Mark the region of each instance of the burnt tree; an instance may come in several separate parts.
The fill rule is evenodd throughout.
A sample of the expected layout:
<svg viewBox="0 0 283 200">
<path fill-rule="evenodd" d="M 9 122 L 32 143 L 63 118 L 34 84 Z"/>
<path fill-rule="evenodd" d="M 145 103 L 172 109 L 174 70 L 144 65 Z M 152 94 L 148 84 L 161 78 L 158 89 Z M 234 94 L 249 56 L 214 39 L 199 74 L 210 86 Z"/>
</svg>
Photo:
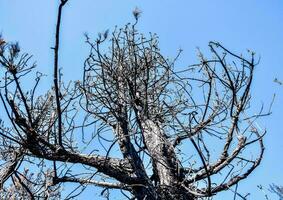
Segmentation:
<svg viewBox="0 0 283 200">
<path fill-rule="evenodd" d="M 224 190 L 230 190 L 249 175 L 260 163 L 264 152 L 263 139 L 265 132 L 260 129 L 254 121 L 263 114 L 250 114 L 251 88 L 256 61 L 254 52 L 248 52 L 249 56 L 237 55 L 214 41 L 208 44 L 211 54 L 208 59 L 199 51 L 199 63 L 181 68 L 175 67 L 175 62 L 180 56 L 181 50 L 174 59 L 166 59 L 159 50 L 158 37 L 154 34 L 144 35 L 138 32 L 136 26 L 139 14 L 138 10 L 134 11 L 136 22 L 121 29 L 117 28 L 111 33 L 106 32 L 93 41 L 86 35 L 86 42 L 90 49 L 90 53 L 84 63 L 82 80 L 65 83 L 61 78 L 58 67 L 61 13 L 68 0 L 61 0 L 58 11 L 54 52 L 54 64 L 53 85 L 45 94 L 39 95 L 38 88 L 43 75 L 37 71 L 34 87 L 26 90 L 24 79 L 35 71 L 35 65 L 30 65 L 30 55 L 21 53 L 18 44 L 6 43 L 2 38 L 0 43 L 1 83 L 1 117 L 0 136 L 1 169 L 0 176 L 3 198 L 55 199 L 60 197 L 60 186 L 69 182 L 76 183 L 83 189 L 90 184 L 103 188 L 102 194 L 108 196 L 110 189 L 119 189 L 126 197 L 141 200 L 168 199 L 207 199 Z M 76 196 L 81 193 L 73 191 L 68 197 Z M 29 163 L 30 169 L 22 168 Z M 36 169 L 36 173 L 30 173 Z"/>
</svg>

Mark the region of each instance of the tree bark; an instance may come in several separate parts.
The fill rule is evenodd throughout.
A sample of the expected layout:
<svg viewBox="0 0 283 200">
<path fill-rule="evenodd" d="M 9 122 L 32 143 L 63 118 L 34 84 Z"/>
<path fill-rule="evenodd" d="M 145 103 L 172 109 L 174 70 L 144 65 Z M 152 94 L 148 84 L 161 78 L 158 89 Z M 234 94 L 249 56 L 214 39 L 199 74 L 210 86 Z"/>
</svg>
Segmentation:
<svg viewBox="0 0 283 200">
<path fill-rule="evenodd" d="M 181 184 L 185 178 L 182 172 L 181 165 L 175 153 L 173 146 L 167 138 L 159 123 L 149 119 L 145 119 L 141 121 L 141 125 L 143 132 L 145 143 L 146 146 L 152 159 L 155 176 L 155 181 L 157 181 L 157 200 L 166 199 L 170 200 L 181 199 L 192 200 L 194 199 L 189 193 Z"/>
</svg>

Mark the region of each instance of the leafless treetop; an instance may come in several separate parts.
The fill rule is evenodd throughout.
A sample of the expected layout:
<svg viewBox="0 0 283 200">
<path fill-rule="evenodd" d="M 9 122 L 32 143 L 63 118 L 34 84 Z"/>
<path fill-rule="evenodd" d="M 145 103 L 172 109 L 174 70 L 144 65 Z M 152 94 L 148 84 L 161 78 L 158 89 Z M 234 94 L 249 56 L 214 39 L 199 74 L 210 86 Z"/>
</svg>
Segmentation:
<svg viewBox="0 0 283 200">
<path fill-rule="evenodd" d="M 265 132 L 258 127 L 254 120 L 263 115 L 262 110 L 257 114 L 250 115 L 251 98 L 250 91 L 255 67 L 257 63 L 254 52 L 249 52 L 247 57 L 233 53 L 217 42 L 209 42 L 211 55 L 207 58 L 199 51 L 198 55 L 199 63 L 182 68 L 174 66 L 182 51 L 173 59 L 164 58 L 159 48 L 158 36 L 154 34 L 145 35 L 138 32 L 136 23 L 127 25 L 123 28 L 117 28 L 111 33 L 107 32 L 100 34 L 94 42 L 86 35 L 86 42 L 90 49 L 90 53 L 84 63 L 82 80 L 65 83 L 61 78 L 58 67 L 61 12 L 67 1 L 61 1 L 58 11 L 56 35 L 54 50 L 54 85 L 44 94 L 39 95 L 40 80 L 44 76 L 39 72 L 33 73 L 36 66 L 30 63 L 31 56 L 21 52 L 18 44 L 6 43 L 1 37 L 0 42 L 1 85 L 0 94 L 3 109 L 0 130 L 0 149 L 2 164 L 0 173 L 1 187 L 6 182 L 3 192 L 2 198 L 23 197 L 34 199 L 40 198 L 51 199 L 60 197 L 60 186 L 64 183 L 71 182 L 78 183 L 80 187 L 71 192 L 67 198 L 75 197 L 88 185 L 92 184 L 103 188 L 102 192 L 107 198 L 109 189 L 120 189 L 125 196 L 131 196 L 137 199 L 202 199 L 209 198 L 221 191 L 228 190 L 245 178 L 260 164 L 264 149 L 262 138 Z M 35 74 L 35 82 L 31 89 L 27 88 L 26 78 Z M 27 164 L 38 170 L 33 174 L 26 168 Z M 140 11 L 136 9 L 133 13 L 137 23 Z"/>
</svg>

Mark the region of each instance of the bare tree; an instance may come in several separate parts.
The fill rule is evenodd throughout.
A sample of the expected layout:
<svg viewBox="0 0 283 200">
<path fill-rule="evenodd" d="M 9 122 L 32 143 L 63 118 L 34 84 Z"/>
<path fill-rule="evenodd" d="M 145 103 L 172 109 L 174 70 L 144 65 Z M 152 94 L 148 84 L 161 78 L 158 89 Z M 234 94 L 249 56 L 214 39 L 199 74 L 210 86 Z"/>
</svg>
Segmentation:
<svg viewBox="0 0 283 200">
<path fill-rule="evenodd" d="M 86 42 L 91 50 L 84 64 L 82 80 L 64 83 L 58 70 L 61 13 L 68 0 L 61 0 L 58 11 L 54 52 L 54 86 L 44 94 L 40 94 L 38 88 L 43 75 L 39 72 L 35 73 L 35 83 L 32 89 L 25 89 L 25 77 L 32 76 L 36 65 L 29 65 L 31 56 L 21 53 L 18 44 L 7 43 L 1 38 L 0 57 L 2 75 L 0 97 L 6 115 L 1 122 L 0 132 L 2 168 L 0 172 L 2 191 L 6 198 L 13 198 L 45 199 L 60 198 L 60 186 L 69 182 L 77 183 L 78 187 L 68 195 L 67 199 L 78 196 L 88 184 L 102 187 L 102 195 L 107 197 L 110 190 L 117 189 L 129 199 L 203 199 L 210 198 L 223 190 L 230 190 L 249 175 L 260 163 L 264 152 L 263 139 L 264 131 L 257 126 L 254 120 L 263 115 L 262 110 L 257 114 L 250 115 L 250 91 L 256 64 L 254 52 L 248 52 L 249 58 L 235 54 L 216 42 L 208 43 L 212 55 L 208 59 L 199 51 L 199 63 L 186 67 L 178 68 L 174 65 L 181 52 L 173 59 L 167 59 L 160 52 L 157 34 L 147 36 L 138 32 L 136 28 L 140 11 L 134 10 L 135 22 L 120 29 L 116 28 L 112 33 L 104 32 L 94 42 L 86 35 Z M 29 164 L 30 169 L 23 168 Z"/>
</svg>

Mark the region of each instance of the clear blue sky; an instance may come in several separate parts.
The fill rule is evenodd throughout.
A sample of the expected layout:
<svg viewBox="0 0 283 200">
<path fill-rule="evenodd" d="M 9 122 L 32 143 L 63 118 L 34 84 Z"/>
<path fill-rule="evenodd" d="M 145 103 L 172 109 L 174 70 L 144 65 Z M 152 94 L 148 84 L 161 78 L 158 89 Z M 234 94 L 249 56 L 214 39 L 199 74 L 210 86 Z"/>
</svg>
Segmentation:
<svg viewBox="0 0 283 200">
<path fill-rule="evenodd" d="M 88 32 L 93 39 L 98 33 L 116 25 L 121 26 L 133 21 L 132 10 L 137 6 L 143 11 L 139 26 L 139 30 L 146 33 L 150 31 L 157 33 L 160 37 L 161 48 L 165 55 L 175 56 L 178 48 L 182 48 L 184 51 L 179 63 L 181 67 L 195 62 L 196 46 L 207 51 L 207 45 L 210 40 L 218 41 L 228 48 L 239 53 L 249 49 L 256 51 L 261 57 L 261 61 L 255 72 L 255 80 L 252 88 L 253 99 L 255 107 L 259 109 L 261 102 L 268 106 L 275 92 L 276 96 L 272 111 L 272 115 L 261 120 L 259 124 L 267 129 L 268 133 L 265 139 L 266 153 L 261 166 L 246 180 L 239 186 L 239 191 L 252 193 L 251 199 L 264 199 L 263 194 L 255 188 L 258 183 L 267 186 L 272 183 L 283 184 L 283 132 L 282 128 L 283 118 L 283 87 L 273 82 L 274 77 L 283 80 L 283 0 L 230 0 L 200 0 L 196 1 L 186 0 L 108 0 L 70 0 L 63 13 L 61 58 L 60 66 L 64 68 L 65 78 L 80 78 L 73 73 L 82 70 L 82 64 L 88 53 L 88 49 L 84 42 L 83 32 Z M 19 41 L 23 51 L 33 54 L 40 70 L 47 74 L 52 75 L 52 52 L 50 48 L 54 43 L 54 35 L 57 0 L 0 0 L 0 30 L 7 41 Z M 228 194 L 222 194 L 214 199 L 231 199 Z M 92 199 L 87 191 L 83 199 Z"/>
</svg>

